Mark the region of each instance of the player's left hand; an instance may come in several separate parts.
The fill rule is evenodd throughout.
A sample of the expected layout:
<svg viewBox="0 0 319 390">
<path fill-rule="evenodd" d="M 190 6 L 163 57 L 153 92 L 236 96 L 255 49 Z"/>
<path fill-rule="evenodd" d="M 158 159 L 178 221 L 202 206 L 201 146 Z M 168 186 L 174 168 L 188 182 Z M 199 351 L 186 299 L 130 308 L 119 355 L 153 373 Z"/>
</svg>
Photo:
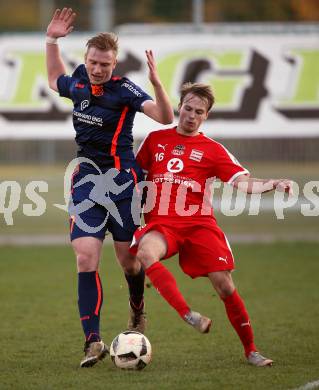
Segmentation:
<svg viewBox="0 0 319 390">
<path fill-rule="evenodd" d="M 63 37 L 69 34 L 73 29 L 73 23 L 75 19 L 76 15 L 71 8 L 63 8 L 62 10 L 56 9 L 52 19 L 47 28 L 47 36 L 54 38 L 58 38 Z"/>
<path fill-rule="evenodd" d="M 147 50 L 145 51 L 147 59 L 147 63 L 149 70 L 149 79 L 154 87 L 155 86 L 162 84 L 161 83 L 157 70 L 157 68 L 154 56 L 152 50 Z"/>
<path fill-rule="evenodd" d="M 274 189 L 282 192 L 286 192 L 290 195 L 293 195 L 293 183 L 291 180 L 285 179 L 277 179 L 279 180 L 274 180 L 273 187 L 274 185 Z"/>
</svg>

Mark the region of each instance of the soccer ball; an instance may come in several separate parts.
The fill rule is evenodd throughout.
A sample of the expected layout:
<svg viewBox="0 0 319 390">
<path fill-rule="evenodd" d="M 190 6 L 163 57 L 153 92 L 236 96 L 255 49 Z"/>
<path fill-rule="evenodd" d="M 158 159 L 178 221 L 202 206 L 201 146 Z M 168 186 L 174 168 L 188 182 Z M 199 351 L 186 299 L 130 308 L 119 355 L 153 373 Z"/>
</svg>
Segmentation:
<svg viewBox="0 0 319 390">
<path fill-rule="evenodd" d="M 148 339 L 142 334 L 138 332 L 132 331 L 124 331 L 114 338 L 111 345 L 110 350 L 110 355 L 112 360 L 116 367 L 123 369 L 134 370 L 142 370 L 151 360 L 151 345 Z"/>
</svg>

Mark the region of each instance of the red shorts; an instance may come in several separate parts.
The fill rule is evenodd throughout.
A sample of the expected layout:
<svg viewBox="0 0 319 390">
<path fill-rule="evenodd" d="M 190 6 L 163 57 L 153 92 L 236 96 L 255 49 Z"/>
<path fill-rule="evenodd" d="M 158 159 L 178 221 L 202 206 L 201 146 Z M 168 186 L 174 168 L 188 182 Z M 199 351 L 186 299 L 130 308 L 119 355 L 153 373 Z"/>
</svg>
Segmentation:
<svg viewBox="0 0 319 390">
<path fill-rule="evenodd" d="M 207 276 L 207 273 L 234 269 L 234 259 L 227 239 L 225 235 L 212 218 L 205 218 L 185 220 L 185 218 L 169 218 L 152 218 L 150 222 L 136 230 L 130 250 L 132 254 L 136 254 L 139 242 L 146 233 L 152 230 L 160 232 L 165 238 L 167 245 L 167 253 L 163 259 L 167 259 L 179 252 L 179 263 L 184 273 L 193 278 L 201 276 Z"/>
</svg>

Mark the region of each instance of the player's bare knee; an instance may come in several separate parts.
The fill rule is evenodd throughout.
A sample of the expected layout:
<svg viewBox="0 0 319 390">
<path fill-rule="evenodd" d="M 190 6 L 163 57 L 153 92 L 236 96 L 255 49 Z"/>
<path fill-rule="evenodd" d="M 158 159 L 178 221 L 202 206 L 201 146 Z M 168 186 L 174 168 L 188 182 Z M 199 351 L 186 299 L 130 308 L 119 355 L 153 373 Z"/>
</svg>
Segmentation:
<svg viewBox="0 0 319 390">
<path fill-rule="evenodd" d="M 120 259 L 119 260 L 120 264 L 124 272 L 129 275 L 134 275 L 138 274 L 141 268 L 141 264 L 136 257 L 137 256 L 129 255 Z"/>
<path fill-rule="evenodd" d="M 139 261 L 145 269 L 149 267 L 152 262 L 154 261 L 154 257 L 151 252 L 148 248 L 142 245 L 143 246 L 139 246 L 136 257 L 137 261 Z"/>
<path fill-rule="evenodd" d="M 219 272 L 215 272 L 208 275 L 214 287 L 218 294 L 221 298 L 224 298 L 232 294 L 235 288 L 231 275 L 229 271 L 223 271 Z"/>
<path fill-rule="evenodd" d="M 76 254 L 77 267 L 79 272 L 91 272 L 96 270 L 96 265 L 95 267 L 96 262 L 93 254 L 89 252 L 80 252 Z"/>
<path fill-rule="evenodd" d="M 226 281 L 220 285 L 219 288 L 219 292 L 218 292 L 221 298 L 226 298 L 228 296 L 232 295 L 232 292 L 233 294 L 235 288 L 234 288 L 233 284 L 232 284 L 227 281 Z"/>
<path fill-rule="evenodd" d="M 163 233 L 153 230 L 146 233 L 142 238 L 139 243 L 137 254 L 137 259 L 142 265 L 144 269 L 146 269 L 156 262 L 163 258 L 167 250 L 167 244 L 162 234 Z"/>
<path fill-rule="evenodd" d="M 128 253 L 121 252 L 117 252 L 116 255 L 117 258 L 119 263 L 120 263 L 123 268 L 130 268 L 130 267 L 135 260 L 135 257 L 128 252 Z"/>
</svg>

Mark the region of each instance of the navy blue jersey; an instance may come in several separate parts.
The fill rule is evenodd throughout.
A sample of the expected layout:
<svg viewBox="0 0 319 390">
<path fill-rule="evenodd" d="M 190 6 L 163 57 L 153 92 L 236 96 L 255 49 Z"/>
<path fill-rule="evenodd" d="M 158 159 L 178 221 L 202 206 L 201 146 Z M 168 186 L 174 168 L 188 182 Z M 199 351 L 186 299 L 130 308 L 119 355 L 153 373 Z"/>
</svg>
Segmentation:
<svg viewBox="0 0 319 390">
<path fill-rule="evenodd" d="M 78 157 L 85 157 L 91 159 L 101 168 L 107 168 L 114 167 L 118 169 L 126 169 L 135 166 L 135 159 L 133 151 L 133 139 L 132 130 L 135 115 L 137 111 L 141 111 L 142 103 L 147 100 L 153 100 L 150 96 L 128 79 L 124 77 L 113 77 L 101 86 L 91 85 L 84 64 L 76 68 L 72 76 L 62 75 L 57 80 L 58 89 L 61 96 L 71 99 L 74 105 L 73 114 L 73 123 L 76 133 L 75 139 L 79 147 L 78 152 Z"/>
</svg>

